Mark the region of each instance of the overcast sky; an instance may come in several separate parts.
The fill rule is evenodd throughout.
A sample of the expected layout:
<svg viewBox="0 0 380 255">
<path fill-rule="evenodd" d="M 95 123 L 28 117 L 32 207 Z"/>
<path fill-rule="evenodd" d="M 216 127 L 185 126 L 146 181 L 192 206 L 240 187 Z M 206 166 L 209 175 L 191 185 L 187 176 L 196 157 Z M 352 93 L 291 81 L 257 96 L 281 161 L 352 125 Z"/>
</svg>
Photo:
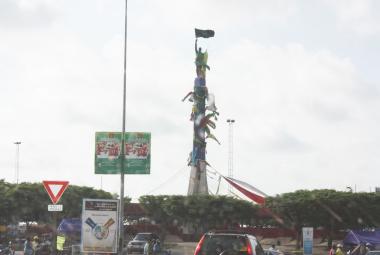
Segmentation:
<svg viewBox="0 0 380 255">
<path fill-rule="evenodd" d="M 228 158 L 228 118 L 234 118 L 234 177 L 245 181 L 271 195 L 303 189 L 332 188 L 345 191 L 347 186 L 357 187 L 357 191 L 368 191 L 380 185 L 380 75 L 380 2 L 375 0 L 309 1 L 200 0 L 194 1 L 162 0 L 129 0 L 128 5 L 128 25 L 126 130 L 152 132 L 152 147 L 151 175 L 125 176 L 126 195 L 135 198 L 147 194 L 186 194 L 190 171 L 187 165 L 187 158 L 192 147 L 191 103 L 180 101 L 192 89 L 195 76 L 194 53 L 194 28 L 215 29 L 215 38 L 199 40 L 199 45 L 208 50 L 211 70 L 207 75 L 207 87 L 215 96 L 220 115 L 214 135 L 222 142 L 220 146 L 209 140 L 207 147 L 207 161 L 220 173 L 227 174 Z M 15 182 L 16 141 L 21 141 L 19 181 L 38 182 L 45 180 L 67 180 L 72 184 L 89 186 L 119 193 L 119 177 L 94 175 L 94 143 L 96 131 L 122 131 L 122 117 L 124 6 L 124 0 L 0 0 L 0 7 L 0 177 L 10 182 Z M 216 177 L 210 172 L 209 185 L 212 192 L 216 190 Z"/>
</svg>

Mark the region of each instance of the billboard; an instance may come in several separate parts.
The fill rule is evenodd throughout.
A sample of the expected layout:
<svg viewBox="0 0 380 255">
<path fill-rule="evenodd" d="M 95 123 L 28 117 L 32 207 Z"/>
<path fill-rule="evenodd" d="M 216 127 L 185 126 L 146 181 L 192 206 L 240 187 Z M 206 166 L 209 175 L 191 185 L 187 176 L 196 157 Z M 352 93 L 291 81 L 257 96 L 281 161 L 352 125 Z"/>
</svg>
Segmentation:
<svg viewBox="0 0 380 255">
<path fill-rule="evenodd" d="M 107 253 L 117 253 L 118 233 L 118 216 L 119 204 L 118 200 L 102 199 L 83 199 L 81 241 L 81 248 L 82 252 Z"/>
<path fill-rule="evenodd" d="M 119 174 L 121 171 L 121 156 L 122 136 L 122 132 L 96 132 L 95 139 L 95 174 Z M 124 173 L 127 174 L 150 174 L 151 142 L 151 133 L 135 132 L 125 132 L 125 145 L 124 152 L 125 150 Z"/>
</svg>

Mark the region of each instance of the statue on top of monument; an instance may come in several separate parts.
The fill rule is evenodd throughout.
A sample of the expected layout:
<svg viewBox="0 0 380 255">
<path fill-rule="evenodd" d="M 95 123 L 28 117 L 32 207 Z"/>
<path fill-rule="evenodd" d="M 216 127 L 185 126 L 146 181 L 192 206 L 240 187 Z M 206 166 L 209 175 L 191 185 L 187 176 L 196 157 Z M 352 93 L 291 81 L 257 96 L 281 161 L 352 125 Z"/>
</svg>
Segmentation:
<svg viewBox="0 0 380 255">
<path fill-rule="evenodd" d="M 206 38 L 213 37 L 215 33 L 213 30 L 205 30 L 195 29 L 195 38 L 196 36 L 195 45 L 195 52 L 196 56 L 195 60 L 197 77 L 205 79 L 206 69 L 210 70 L 210 67 L 207 65 L 208 55 L 207 51 L 203 52 L 201 47 L 198 48 L 197 42 L 199 37 L 204 38 Z"/>
<path fill-rule="evenodd" d="M 208 55 L 207 51 L 203 52 L 201 47 L 197 48 L 197 40 L 199 39 L 196 39 L 195 42 L 195 50 L 196 56 L 195 60 L 197 77 L 201 78 L 205 78 L 206 67 L 209 71 L 210 69 L 210 68 L 207 64 Z"/>
</svg>

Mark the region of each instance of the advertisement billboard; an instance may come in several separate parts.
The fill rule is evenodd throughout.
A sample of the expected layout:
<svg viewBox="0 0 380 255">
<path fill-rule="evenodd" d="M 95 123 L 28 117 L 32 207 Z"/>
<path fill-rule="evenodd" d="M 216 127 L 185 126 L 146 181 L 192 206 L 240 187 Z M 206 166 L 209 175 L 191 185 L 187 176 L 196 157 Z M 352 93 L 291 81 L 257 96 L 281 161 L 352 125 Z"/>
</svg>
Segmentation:
<svg viewBox="0 0 380 255">
<path fill-rule="evenodd" d="M 95 174 L 119 174 L 121 171 L 121 156 L 122 136 L 122 132 L 96 132 L 95 139 Z M 142 132 L 125 132 L 125 149 L 124 174 L 150 174 L 151 143 L 151 134 Z"/>
<path fill-rule="evenodd" d="M 119 204 L 118 200 L 102 199 L 83 199 L 82 220 L 82 234 L 81 241 L 82 239 L 81 248 L 82 252 L 105 253 L 117 253 L 118 235 L 118 218 Z"/>
</svg>

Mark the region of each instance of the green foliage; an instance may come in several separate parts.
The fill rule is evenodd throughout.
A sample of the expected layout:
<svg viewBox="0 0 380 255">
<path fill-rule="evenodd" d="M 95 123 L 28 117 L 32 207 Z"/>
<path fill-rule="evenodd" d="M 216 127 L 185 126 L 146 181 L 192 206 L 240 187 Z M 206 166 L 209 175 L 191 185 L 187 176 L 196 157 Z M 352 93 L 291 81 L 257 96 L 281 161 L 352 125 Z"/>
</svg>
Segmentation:
<svg viewBox="0 0 380 255">
<path fill-rule="evenodd" d="M 314 190 L 310 191 L 304 190 L 300 190 L 295 192 L 281 194 L 275 197 L 269 197 L 266 201 L 266 205 L 283 220 L 283 226 L 294 229 L 299 234 L 303 226 L 308 226 L 321 227 L 327 230 L 328 234 L 327 238 L 331 243 L 334 233 L 341 229 L 353 229 L 371 227 L 379 227 L 380 219 L 380 194 L 376 193 L 359 193 L 343 192 L 332 190 Z"/>
<path fill-rule="evenodd" d="M 30 222 L 37 222 L 43 219 L 48 219 L 49 215 L 47 211 L 47 205 L 49 204 L 50 200 L 45 191 L 42 184 L 34 183 L 22 183 L 17 185 L 12 185 L 10 193 L 12 203 L 11 205 L 10 212 L 12 212 L 13 218 L 15 221 Z"/>
<path fill-rule="evenodd" d="M 196 232 L 202 232 L 214 228 L 230 227 L 235 224 L 249 224 L 253 222 L 259 207 L 247 201 L 237 199 L 225 196 L 181 196 L 175 195 L 173 196 L 142 196 L 139 200 L 142 205 L 146 210 L 151 218 L 157 222 L 165 226 L 178 224 L 185 225 L 190 225 L 194 227 Z"/>
<path fill-rule="evenodd" d="M 246 225 L 250 226 L 267 225 L 293 228 L 298 234 L 304 226 L 322 227 L 328 231 L 327 239 L 331 240 L 335 231 L 342 229 L 353 229 L 380 226 L 380 193 L 359 193 L 343 192 L 332 190 L 300 190 L 266 198 L 266 206 L 274 217 L 263 216 L 260 212 L 261 208 L 247 201 L 225 196 L 181 196 L 177 195 L 149 196 L 141 196 L 139 201 L 154 221 L 165 226 L 192 226 L 195 232 L 199 233 L 216 228 L 225 228 L 238 225 Z M 48 195 L 44 189 L 42 183 L 22 183 L 17 185 L 0 180 L 0 224 L 16 223 L 20 221 L 29 222 L 49 223 L 53 221 L 52 213 L 47 211 L 47 207 L 51 202 Z M 63 205 L 64 211 L 56 214 L 58 220 L 62 218 L 78 218 L 82 213 L 82 198 L 105 199 L 116 199 L 115 195 L 101 190 L 96 190 L 92 188 L 70 185 L 65 192 L 59 203 Z M 130 198 L 125 198 L 125 204 L 130 202 Z"/>
<path fill-rule="evenodd" d="M 266 206 L 276 213 L 280 215 L 284 221 L 285 226 L 290 227 L 296 227 L 309 226 L 330 228 L 337 229 L 375 227 L 379 226 L 380 220 L 380 194 L 376 193 L 361 193 L 341 192 L 333 190 L 314 190 L 310 191 L 300 190 L 295 192 L 282 194 L 275 197 L 269 197 L 266 201 Z"/>
<path fill-rule="evenodd" d="M 5 224 L 11 221 L 12 217 L 12 213 L 10 208 L 12 207 L 12 200 L 10 195 L 12 186 L 8 183 L 7 184 L 4 180 L 0 180 L 0 225 Z"/>
<path fill-rule="evenodd" d="M 62 203 L 64 208 L 64 212 L 63 216 L 66 218 L 79 218 L 82 212 L 82 198 L 103 199 L 114 199 L 111 193 L 101 190 L 96 190 L 92 188 L 88 187 L 84 187 L 72 185 L 69 185 L 67 189 L 61 199 L 60 203 Z"/>
<path fill-rule="evenodd" d="M 0 224 L 5 224 L 21 222 L 27 222 L 50 223 L 53 221 L 52 213 L 47 211 L 48 204 L 51 204 L 50 199 L 42 184 L 43 183 L 28 183 L 12 184 L 0 179 Z M 82 198 L 106 199 L 110 199 L 114 198 L 112 194 L 101 190 L 96 190 L 89 187 L 82 187 L 73 185 L 69 185 L 62 197 L 59 203 L 63 205 L 63 212 L 56 213 L 58 218 L 79 218 L 82 211 Z M 130 199 L 127 198 L 124 200 L 129 203 Z"/>
<path fill-rule="evenodd" d="M 302 227 L 307 226 L 320 227 L 326 229 L 329 242 L 340 229 L 353 229 L 380 226 L 380 193 L 359 193 L 343 192 L 332 190 L 299 190 L 294 192 L 286 193 L 272 197 L 267 197 L 265 207 L 270 213 L 271 217 L 266 214 L 260 214 L 260 207 L 249 202 L 224 196 L 144 196 L 139 198 L 140 202 L 153 220 L 165 226 L 179 224 L 193 226 L 195 234 L 215 228 L 221 228 L 230 227 L 237 224 L 250 226 L 265 225 L 276 226 L 293 229 L 297 235 L 297 240 L 300 241 Z"/>
</svg>

